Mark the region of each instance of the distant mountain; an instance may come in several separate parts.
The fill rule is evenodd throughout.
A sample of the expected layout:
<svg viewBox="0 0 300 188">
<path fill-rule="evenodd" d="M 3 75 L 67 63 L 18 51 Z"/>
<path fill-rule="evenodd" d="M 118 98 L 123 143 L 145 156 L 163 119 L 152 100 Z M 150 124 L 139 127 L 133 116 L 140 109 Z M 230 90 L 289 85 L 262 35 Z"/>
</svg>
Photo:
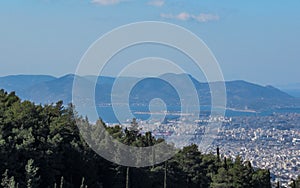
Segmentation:
<svg viewBox="0 0 300 188">
<path fill-rule="evenodd" d="M 84 87 L 79 92 L 83 92 L 91 87 L 96 88 L 95 100 L 97 104 L 107 104 L 111 102 L 111 92 L 116 79 L 109 77 L 101 77 L 89 76 L 81 77 L 70 74 L 59 78 L 41 75 L 23 75 L 0 77 L 0 88 L 10 91 L 16 91 L 18 95 L 25 99 L 44 104 L 47 103 L 54 103 L 62 99 L 65 104 L 72 102 L 72 91 L 73 81 L 75 77 L 81 82 Z M 227 99 L 227 107 L 242 110 L 246 109 L 260 111 L 278 108 L 293 107 L 300 107 L 300 100 L 272 86 L 262 86 L 244 81 L 226 81 Z M 188 86 L 185 80 L 187 75 L 167 74 L 160 77 L 164 79 L 175 81 L 179 88 L 175 88 L 167 82 L 157 78 L 150 78 L 142 79 L 126 77 L 117 79 L 122 87 L 117 97 L 122 97 L 128 89 L 125 87 L 126 83 L 139 81 L 132 89 L 129 96 L 131 104 L 148 104 L 152 98 L 160 98 L 168 104 L 176 105 L 180 103 L 180 98 L 176 90 L 184 89 L 184 91 L 188 91 Z M 192 77 L 188 76 L 191 80 L 199 95 L 200 105 L 210 105 L 211 97 L 208 83 L 201 83 Z M 95 87 L 92 81 L 98 79 Z M 219 83 L 210 83 L 214 85 Z M 86 100 L 94 100 L 92 99 L 83 99 Z"/>
<path fill-rule="evenodd" d="M 66 103 L 67 103 L 71 102 L 72 98 L 72 94 L 71 96 L 73 82 L 75 75 L 70 74 L 62 77 L 47 81 L 43 82 L 40 82 L 27 88 L 22 95 L 26 97 L 24 98 L 35 102 L 44 104 L 47 103 L 54 103 L 60 100 L 62 100 Z"/>
<path fill-rule="evenodd" d="M 291 83 L 293 84 L 278 85 L 277 87 L 281 89 L 283 91 L 295 97 L 300 98 L 300 83 Z"/>
<path fill-rule="evenodd" d="M 24 97 L 23 95 L 25 91 L 26 93 L 26 89 L 32 86 L 36 86 L 37 84 L 53 80 L 56 80 L 56 78 L 52 76 L 44 75 L 14 75 L 10 76 L 0 77 L 0 87 L 5 90 L 10 92 L 11 91 L 15 91 L 19 96 L 23 98 Z"/>
<path fill-rule="evenodd" d="M 280 108 L 285 107 L 292 107 L 299 106 L 299 100 L 276 88 L 271 86 L 262 86 L 255 84 L 243 81 L 231 81 L 226 83 L 227 97 L 228 106 L 230 107 L 242 109 L 245 108 L 257 110 L 266 109 Z"/>
</svg>

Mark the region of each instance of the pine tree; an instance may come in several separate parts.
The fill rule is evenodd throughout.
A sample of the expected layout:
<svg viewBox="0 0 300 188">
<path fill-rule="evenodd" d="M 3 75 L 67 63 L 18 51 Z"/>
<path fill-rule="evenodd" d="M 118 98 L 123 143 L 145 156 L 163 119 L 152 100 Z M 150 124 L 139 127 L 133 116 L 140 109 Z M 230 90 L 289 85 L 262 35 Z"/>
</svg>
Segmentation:
<svg viewBox="0 0 300 188">
<path fill-rule="evenodd" d="M 218 145 L 217 147 L 217 159 L 219 163 L 220 161 L 220 149 Z"/>
<path fill-rule="evenodd" d="M 25 165 L 26 180 L 27 188 L 32 188 L 39 187 L 39 184 L 40 176 L 37 175 L 38 170 L 39 168 L 34 166 L 34 161 L 33 159 L 29 159 L 27 162 L 26 167 Z"/>
<path fill-rule="evenodd" d="M 225 170 L 228 170 L 227 158 L 225 156 L 224 158 L 224 162 L 223 166 Z"/>
<path fill-rule="evenodd" d="M 270 172 L 269 170 L 265 170 L 259 169 L 254 172 L 253 171 L 252 178 L 252 183 L 253 187 L 270 188 L 272 187 L 271 184 L 270 180 L 271 176 L 270 177 Z"/>
<path fill-rule="evenodd" d="M 133 132 L 137 135 L 139 131 L 138 122 L 137 124 L 136 118 L 133 118 L 132 122 L 131 123 L 131 127 L 130 125 L 129 130 Z"/>
<path fill-rule="evenodd" d="M 228 170 L 233 180 L 233 186 L 237 188 L 248 188 L 252 187 L 251 183 L 252 175 L 251 171 L 249 171 L 249 163 L 245 165 L 243 162 L 241 157 L 239 156 L 237 156 L 233 165 L 233 167 Z"/>
<path fill-rule="evenodd" d="M 229 188 L 233 187 L 232 183 L 232 179 L 228 172 L 225 168 L 222 167 L 219 169 L 217 174 L 213 176 L 211 185 L 209 186 L 212 188 Z"/>
<path fill-rule="evenodd" d="M 10 177 L 9 177 L 7 168 L 6 170 L 2 176 L 3 177 L 1 182 L 1 186 L 4 188 L 15 188 L 17 187 L 17 183 L 15 181 L 14 176 Z"/>
</svg>

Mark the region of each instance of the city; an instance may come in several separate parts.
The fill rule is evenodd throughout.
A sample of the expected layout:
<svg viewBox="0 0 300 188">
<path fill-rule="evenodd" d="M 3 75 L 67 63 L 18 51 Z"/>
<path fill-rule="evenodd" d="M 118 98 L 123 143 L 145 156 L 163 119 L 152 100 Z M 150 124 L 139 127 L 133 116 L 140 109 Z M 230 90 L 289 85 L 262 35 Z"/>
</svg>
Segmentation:
<svg viewBox="0 0 300 188">
<path fill-rule="evenodd" d="M 143 121 L 139 121 L 139 126 L 142 132 L 152 131 L 154 136 L 163 138 L 169 142 L 174 142 L 177 147 L 182 147 L 188 144 L 200 142 L 205 132 L 205 125 L 209 122 L 222 122 L 222 126 L 218 130 L 218 134 L 214 137 L 214 141 L 210 147 L 206 152 L 215 154 L 218 146 L 222 157 L 233 158 L 239 155 L 245 160 L 250 162 L 254 168 L 270 169 L 272 179 L 270 180 L 274 183 L 280 181 L 281 185 L 286 187 L 290 184 L 292 179 L 296 179 L 300 173 L 300 129 L 299 131 L 300 114 L 296 113 L 275 114 L 268 116 L 245 116 L 225 118 L 223 117 L 208 117 L 205 119 L 199 120 L 194 123 L 187 124 L 183 121 L 175 120 L 169 121 L 166 124 Z M 129 124 L 123 126 L 126 128 Z"/>
</svg>

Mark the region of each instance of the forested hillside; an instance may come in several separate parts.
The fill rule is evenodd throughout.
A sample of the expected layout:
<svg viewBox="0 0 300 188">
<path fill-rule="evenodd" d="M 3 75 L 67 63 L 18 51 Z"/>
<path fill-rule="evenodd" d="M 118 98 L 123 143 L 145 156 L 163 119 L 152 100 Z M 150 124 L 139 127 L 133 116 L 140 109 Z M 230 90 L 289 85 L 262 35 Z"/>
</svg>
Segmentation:
<svg viewBox="0 0 300 188">
<path fill-rule="evenodd" d="M 73 113 L 72 104 L 65 108 L 62 102 L 49 105 L 37 105 L 28 101 L 23 101 L 12 92 L 8 94 L 4 90 L 0 90 L 0 171 L 2 175 L 1 186 L 6 187 L 73 187 L 79 188 L 88 187 L 144 187 L 205 187 L 220 188 L 231 187 L 242 188 L 253 187 L 270 188 L 270 174 L 268 170 L 258 169 L 252 169 L 250 162 L 244 162 L 239 156 L 234 160 L 223 158 L 219 155 L 201 154 L 196 145 L 191 145 L 180 150 L 173 158 L 162 164 L 144 168 L 135 168 L 119 166 L 104 159 L 90 149 L 80 135 L 74 119 L 79 117 Z M 106 128 L 114 137 L 125 143 L 141 146 L 148 146 L 163 141 L 155 139 L 149 132 L 144 135 L 128 130 L 123 130 L 118 126 Z M 103 123 L 100 119 L 95 126 Z M 96 130 L 91 137 L 97 136 Z M 81 118 L 82 122 L 86 120 Z"/>
</svg>

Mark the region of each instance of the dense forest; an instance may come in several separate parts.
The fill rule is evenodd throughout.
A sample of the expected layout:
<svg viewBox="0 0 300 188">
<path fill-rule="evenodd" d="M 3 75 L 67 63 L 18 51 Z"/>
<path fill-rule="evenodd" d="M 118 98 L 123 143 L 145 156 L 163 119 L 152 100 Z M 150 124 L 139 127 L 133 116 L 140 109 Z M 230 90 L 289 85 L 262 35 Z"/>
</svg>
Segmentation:
<svg viewBox="0 0 300 188">
<path fill-rule="evenodd" d="M 83 140 L 76 125 L 76 118 L 87 121 L 74 113 L 72 105 L 65 107 L 61 101 L 50 105 L 37 105 L 28 101 L 22 101 L 14 92 L 10 93 L 0 90 L 0 161 L 1 187 L 62 187 L 66 188 L 71 187 L 79 188 L 88 187 L 144 187 L 183 187 L 242 188 L 252 187 L 263 188 L 271 187 L 269 171 L 264 169 L 254 169 L 249 162 L 243 161 L 238 155 L 235 160 L 222 158 L 217 150 L 217 155 L 209 154 L 202 154 L 198 149 L 198 145 L 191 145 L 183 148 L 171 159 L 161 164 L 142 168 L 125 167 L 111 163 L 95 153 Z M 153 137 L 150 132 L 142 135 L 133 130 L 124 130 L 119 126 L 106 127 L 109 133 L 122 142 L 133 145 L 148 146 L 163 141 Z M 100 119 L 95 126 L 104 123 Z"/>
</svg>

